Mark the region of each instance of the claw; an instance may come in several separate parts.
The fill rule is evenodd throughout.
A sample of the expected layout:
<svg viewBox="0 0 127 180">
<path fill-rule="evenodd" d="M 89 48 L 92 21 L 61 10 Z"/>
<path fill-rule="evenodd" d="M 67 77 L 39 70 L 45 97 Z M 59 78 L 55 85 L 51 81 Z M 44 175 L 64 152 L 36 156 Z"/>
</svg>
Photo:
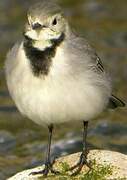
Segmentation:
<svg viewBox="0 0 127 180">
<path fill-rule="evenodd" d="M 56 170 L 55 171 L 52 167 L 50 170 L 51 170 L 51 173 L 58 175 L 60 174 L 60 172 Z"/>
<path fill-rule="evenodd" d="M 73 174 L 72 172 L 71 176 L 77 176 L 75 175 L 79 174 L 85 164 L 90 170 L 92 169 L 90 163 L 87 162 L 87 154 L 85 153 L 86 154 L 82 153 L 81 155 L 78 163 L 71 167 L 70 167 L 68 171 L 72 171 L 76 169 L 77 169 Z"/>
<path fill-rule="evenodd" d="M 49 170 L 45 168 L 46 169 L 36 172 L 32 172 L 28 175 L 34 175 L 32 176 L 36 175 L 43 174 L 43 176 L 47 176 L 47 175 L 49 172 Z"/>
<path fill-rule="evenodd" d="M 37 175 L 42 174 L 45 178 L 49 173 L 51 170 L 51 173 L 56 174 L 60 174 L 60 172 L 56 170 L 53 169 L 53 163 L 47 163 L 49 164 L 45 164 L 45 168 L 42 170 L 37 172 L 33 172 L 29 174 L 32 175 Z M 55 161 L 54 160 L 54 162 L 55 162 Z"/>
</svg>

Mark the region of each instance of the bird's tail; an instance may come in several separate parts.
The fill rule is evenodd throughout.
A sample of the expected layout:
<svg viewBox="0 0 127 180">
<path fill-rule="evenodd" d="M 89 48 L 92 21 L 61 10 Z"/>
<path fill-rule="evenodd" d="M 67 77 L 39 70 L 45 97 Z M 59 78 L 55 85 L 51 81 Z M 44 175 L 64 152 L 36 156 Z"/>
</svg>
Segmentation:
<svg viewBox="0 0 127 180">
<path fill-rule="evenodd" d="M 126 106 L 126 105 L 123 101 L 116 97 L 117 96 L 112 95 L 109 100 L 109 105 L 108 106 L 109 108 L 114 109 L 118 107 L 122 107 Z"/>
</svg>

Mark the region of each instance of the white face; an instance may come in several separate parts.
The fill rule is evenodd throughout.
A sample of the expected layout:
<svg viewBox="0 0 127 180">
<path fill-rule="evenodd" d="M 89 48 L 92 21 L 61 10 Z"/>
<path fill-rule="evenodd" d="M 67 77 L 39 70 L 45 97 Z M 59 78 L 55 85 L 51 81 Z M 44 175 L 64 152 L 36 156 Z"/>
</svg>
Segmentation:
<svg viewBox="0 0 127 180">
<path fill-rule="evenodd" d="M 37 17 L 33 17 L 29 15 L 28 16 L 28 23 L 27 23 L 24 35 L 29 38 L 32 39 L 32 43 L 33 47 L 37 48 L 41 50 L 43 50 L 48 47 L 52 46 L 52 40 L 56 40 L 59 39 L 62 34 L 65 30 L 65 19 L 59 14 L 57 14 L 48 18 L 44 18 L 43 21 L 41 18 Z"/>
</svg>

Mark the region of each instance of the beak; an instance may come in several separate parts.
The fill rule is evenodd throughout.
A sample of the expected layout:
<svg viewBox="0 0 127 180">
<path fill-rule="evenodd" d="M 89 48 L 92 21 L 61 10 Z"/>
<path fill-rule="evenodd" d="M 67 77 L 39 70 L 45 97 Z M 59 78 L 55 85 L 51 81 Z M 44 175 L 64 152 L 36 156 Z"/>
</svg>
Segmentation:
<svg viewBox="0 0 127 180">
<path fill-rule="evenodd" d="M 26 40 L 41 40 L 42 38 L 41 36 L 40 38 L 41 30 L 44 31 L 42 30 L 48 28 L 44 25 L 39 24 L 41 23 L 35 23 L 30 26 L 26 26 L 24 32 L 23 31 L 23 36 L 24 36 Z M 42 34 L 44 34 L 43 31 Z"/>
<path fill-rule="evenodd" d="M 44 25 L 42 25 L 38 23 L 36 23 L 32 25 L 32 29 L 35 30 L 42 30 L 40 29 L 47 27 Z"/>
</svg>

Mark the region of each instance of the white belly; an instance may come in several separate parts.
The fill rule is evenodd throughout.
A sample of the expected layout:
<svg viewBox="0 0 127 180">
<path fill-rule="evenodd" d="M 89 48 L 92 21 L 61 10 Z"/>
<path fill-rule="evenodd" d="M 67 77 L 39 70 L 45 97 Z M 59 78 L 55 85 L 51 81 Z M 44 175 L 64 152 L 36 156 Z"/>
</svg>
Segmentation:
<svg viewBox="0 0 127 180">
<path fill-rule="evenodd" d="M 78 83 L 74 83 L 72 87 L 72 81 L 70 85 L 63 82 L 62 86 L 56 86 L 51 82 L 49 87 L 47 88 L 44 87 L 37 83 L 37 84 L 30 81 L 26 84 L 25 82 L 16 83 L 15 89 L 12 93 L 12 96 L 20 112 L 24 115 L 36 122 L 40 124 L 58 123 L 74 120 L 78 121 L 79 120 L 88 120 L 94 117 L 100 113 L 103 109 L 105 105 L 105 101 L 104 103 L 102 97 L 99 93 L 99 91 L 95 91 L 95 89 L 91 87 L 87 87 L 86 85 L 86 89 L 81 89 L 76 86 L 80 85 Z"/>
<path fill-rule="evenodd" d="M 68 121 L 72 121 L 89 120 L 93 118 L 99 114 L 103 110 L 107 103 L 108 99 L 108 94 L 104 93 L 100 87 L 94 86 L 88 83 L 84 76 L 76 79 L 71 76 L 63 76 L 61 73 L 61 77 L 53 75 L 54 71 L 47 77 L 49 78 L 45 77 L 45 79 L 34 77 L 30 70 L 28 62 L 19 61 L 16 62 L 11 69 L 7 64 L 6 70 L 8 87 L 11 95 L 18 108 L 21 113 L 29 118 L 39 124 L 44 125 L 52 123 L 59 123 Z M 25 58 L 24 53 L 20 54 L 19 53 L 20 59 Z"/>
</svg>

